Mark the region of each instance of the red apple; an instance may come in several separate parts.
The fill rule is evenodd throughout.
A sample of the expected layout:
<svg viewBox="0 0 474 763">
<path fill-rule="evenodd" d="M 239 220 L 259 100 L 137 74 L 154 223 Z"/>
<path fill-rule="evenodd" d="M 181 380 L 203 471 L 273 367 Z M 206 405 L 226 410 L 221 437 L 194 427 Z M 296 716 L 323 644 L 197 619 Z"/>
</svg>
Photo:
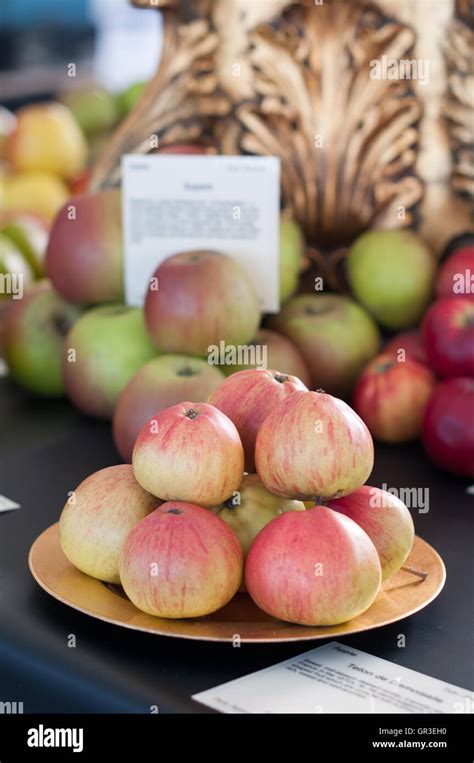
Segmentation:
<svg viewBox="0 0 474 763">
<path fill-rule="evenodd" d="M 373 440 L 365 424 L 353 410 L 343 401 L 323 393 L 298 391 L 288 396 L 270 413 L 261 426 L 257 437 L 255 455 L 256 470 L 266 488 L 277 495 L 303 500 L 336 498 L 351 493 L 363 484 L 371 473 L 374 459 Z"/>
<path fill-rule="evenodd" d="M 227 376 L 240 371 L 261 368 L 278 368 L 284 374 L 298 377 L 306 387 L 310 386 L 311 380 L 307 365 L 302 355 L 294 343 L 285 336 L 269 329 L 260 329 L 252 340 L 247 343 L 248 353 L 244 356 L 245 360 L 239 364 L 220 365 L 220 369 Z"/>
<path fill-rule="evenodd" d="M 401 333 L 397 335 L 386 344 L 383 350 L 384 353 L 390 353 L 396 355 L 398 360 L 412 360 L 427 365 L 428 361 L 422 336 L 418 329 L 413 329 Z"/>
<path fill-rule="evenodd" d="M 386 579 L 396 572 L 405 561 L 413 545 L 414 537 L 414 525 L 410 512 L 403 502 L 396 496 L 384 490 L 364 485 L 348 496 L 327 502 L 328 507 L 340 512 L 354 521 L 365 531 L 375 545 L 380 559 L 382 571 L 382 580 Z"/>
<path fill-rule="evenodd" d="M 115 408 L 113 420 L 113 435 L 115 444 L 124 461 L 131 463 L 134 444 L 141 429 L 154 415 L 164 409 L 188 399 L 193 399 L 199 402 L 205 402 L 210 394 L 223 380 L 223 374 L 215 367 L 211 366 L 203 359 L 177 355 L 162 355 L 150 361 L 137 372 L 119 395 Z"/>
<path fill-rule="evenodd" d="M 436 388 L 426 407 L 422 428 L 422 439 L 427 452 L 432 459 L 438 466 L 458 475 L 474 478 L 474 378 L 457 378 L 441 382 Z"/>
<path fill-rule="evenodd" d="M 243 555 L 240 543 L 234 532 L 220 519 L 210 511 L 188 503 L 168 501 L 134 527 L 126 539 L 120 559 L 120 578 L 125 591 L 133 603 L 141 610 L 149 614 L 169 618 L 186 618 L 203 616 L 221 608 L 232 598 L 239 588 L 242 579 Z"/>
<path fill-rule="evenodd" d="M 123 269 L 121 211 L 121 194 L 119 190 L 113 189 L 70 199 L 59 212 L 52 226 L 46 257 L 46 270 L 57 291 L 70 302 L 88 304 L 117 301 L 123 300 Z"/>
<path fill-rule="evenodd" d="M 89 476 L 75 489 L 64 506 L 59 523 L 60 543 L 62 550 L 71 563 L 85 573 L 101 580 L 113 583 L 120 583 L 119 570 L 119 559 L 121 548 L 133 526 L 159 506 L 159 501 L 141 488 L 135 480 L 130 465 L 119 465 L 103 469 Z"/>
<path fill-rule="evenodd" d="M 438 298 L 444 297 L 463 296 L 474 301 L 474 245 L 462 247 L 456 251 L 446 260 L 442 264 L 438 272 L 436 287 L 436 291 Z"/>
<path fill-rule="evenodd" d="M 393 355 L 385 353 L 372 360 L 360 377 L 354 390 L 353 401 L 354 408 L 367 425 L 373 437 L 383 442 L 394 443 L 406 442 L 418 438 L 421 431 L 421 422 L 426 405 L 435 385 L 435 378 L 427 367 L 412 360 L 398 361 Z"/>
<path fill-rule="evenodd" d="M 217 346 L 222 342 L 230 346 L 244 345 L 253 338 L 260 322 L 260 312 L 258 298 L 249 277 L 236 261 L 226 255 L 211 251 L 195 251 L 178 254 L 168 258 L 158 267 L 150 281 L 145 303 L 145 316 L 150 337 L 160 351 L 165 352 L 207 356 L 213 346 Z"/>
<path fill-rule="evenodd" d="M 365 611 L 375 600 L 381 584 L 381 568 L 378 553 L 368 535 L 351 519 L 328 508 L 321 506 L 301 512 L 289 512 L 279 515 L 263 528 L 251 546 L 245 565 L 245 582 L 247 590 L 257 605 L 270 615 L 289 622 L 313 626 L 334 625 L 348 621 Z"/>
<path fill-rule="evenodd" d="M 422 326 L 422 330 L 429 363 L 433 371 L 442 377 L 474 376 L 474 302 L 466 297 L 447 297 L 439 300 L 433 304 L 425 316 Z"/>
<path fill-rule="evenodd" d="M 307 391 L 306 386 L 296 377 L 282 374 L 278 371 L 261 369 L 254 369 L 236 373 L 229 377 L 211 393 L 208 402 L 216 407 L 232 420 L 238 431 L 244 447 L 245 459 L 245 468 L 247 472 L 255 472 L 255 445 L 258 432 L 264 420 L 285 397 L 297 391 Z"/>
<path fill-rule="evenodd" d="M 180 500 L 192 502 L 209 508 L 217 506 L 229 498 L 241 483 L 244 469 L 244 453 L 237 429 L 230 419 L 215 407 L 204 403 L 185 402 L 166 409 L 155 416 L 141 429 L 134 448 L 132 460 L 135 477 L 144 489 L 164 500 Z"/>
</svg>

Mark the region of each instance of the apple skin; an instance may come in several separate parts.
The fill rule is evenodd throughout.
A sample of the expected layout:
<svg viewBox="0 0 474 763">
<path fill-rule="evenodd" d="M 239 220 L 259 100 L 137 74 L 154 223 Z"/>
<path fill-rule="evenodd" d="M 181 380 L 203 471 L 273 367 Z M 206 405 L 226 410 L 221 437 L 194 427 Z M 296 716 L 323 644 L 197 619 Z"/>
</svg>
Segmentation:
<svg viewBox="0 0 474 763">
<path fill-rule="evenodd" d="M 141 488 L 134 478 L 131 465 L 119 465 L 106 468 L 92 474 L 79 485 L 64 507 L 59 521 L 60 544 L 64 553 L 71 563 L 83 572 L 105 582 L 120 583 L 119 568 L 120 551 L 129 533 L 134 525 L 159 506 L 159 501 Z"/>
<path fill-rule="evenodd" d="M 69 330 L 81 315 L 79 308 L 68 304 L 55 293 L 46 279 L 32 284 L 21 300 L 11 300 L 3 320 L 3 351 L 13 380 L 26 389 L 38 395 L 46 397 L 58 397 L 64 394 L 61 365 L 64 341 Z"/>
<path fill-rule="evenodd" d="M 247 472 L 255 472 L 255 446 L 258 433 L 261 426 L 267 417 L 284 398 L 298 391 L 307 391 L 306 386 L 296 377 L 286 375 L 274 370 L 256 369 L 238 372 L 229 377 L 213 391 L 208 399 L 208 403 L 215 406 L 233 421 L 239 433 L 244 448 L 245 458 L 245 468 Z"/>
<path fill-rule="evenodd" d="M 241 545 L 235 533 L 220 519 L 211 512 L 198 506 L 183 502 L 166 502 L 132 529 L 123 546 L 120 562 L 120 577 L 125 592 L 138 609 L 152 615 L 168 618 L 186 618 L 203 616 L 218 610 L 230 601 L 239 588 L 242 579 L 243 557 Z"/>
<path fill-rule="evenodd" d="M 226 501 L 238 488 L 243 478 L 244 464 L 244 453 L 238 432 L 231 420 L 216 408 L 205 403 L 184 402 L 161 411 L 141 429 L 135 444 L 132 460 L 135 477 L 144 489 L 164 500 L 176 500 L 194 503 L 207 508 L 212 508 Z"/>
<path fill-rule="evenodd" d="M 279 515 L 263 528 L 252 544 L 245 565 L 245 585 L 252 599 L 263 611 L 284 621 L 311 626 L 337 625 L 356 617 L 370 607 L 377 595 L 381 582 L 381 567 L 377 551 L 369 537 L 352 519 L 323 506 L 319 506 L 302 512 L 289 512 Z"/>
<path fill-rule="evenodd" d="M 91 136 L 101 132 L 111 131 L 118 120 L 119 115 L 116 100 L 113 95 L 104 88 L 99 86 L 93 86 L 85 88 L 70 90 L 61 95 L 60 101 L 69 109 L 84 135 Z"/>
<path fill-rule="evenodd" d="M 396 572 L 402 566 L 411 550 L 414 542 L 414 524 L 409 510 L 399 498 L 386 491 L 377 488 L 364 485 L 350 495 L 326 502 L 328 507 L 345 515 L 358 524 L 367 534 L 374 544 L 379 556 L 382 570 L 382 580 L 385 580 Z"/>
<path fill-rule="evenodd" d="M 285 304 L 288 300 L 296 291 L 298 287 L 300 274 L 305 256 L 305 241 L 303 233 L 297 222 L 282 214 L 280 222 L 280 304 Z"/>
<path fill-rule="evenodd" d="M 422 441 L 429 456 L 439 467 L 457 475 L 474 478 L 474 429 L 473 422 L 474 400 L 474 378 L 457 378 L 443 381 L 435 389 L 429 401 L 425 411 L 422 428 Z"/>
<path fill-rule="evenodd" d="M 56 102 L 27 105 L 16 112 L 16 125 L 6 140 L 5 149 L 6 158 L 16 171 L 50 172 L 67 180 L 74 178 L 85 166 L 87 158 L 87 145 L 84 137 L 72 114 L 66 106 Z"/>
<path fill-rule="evenodd" d="M 266 353 L 267 357 L 266 368 L 280 368 L 282 373 L 299 378 L 308 388 L 311 382 L 309 371 L 303 356 L 293 343 L 285 336 L 274 331 L 261 328 L 257 333 L 251 342 L 246 343 L 249 346 L 258 346 L 266 348 Z M 242 371 L 260 368 L 260 366 L 253 364 L 246 364 L 244 365 L 223 365 L 219 366 L 220 370 L 227 376 Z"/>
<path fill-rule="evenodd" d="M 131 463 L 134 444 L 141 429 L 155 414 L 184 400 L 191 399 L 204 403 L 211 393 L 224 379 L 222 373 L 215 367 L 211 366 L 203 359 L 177 355 L 162 355 L 150 361 L 135 374 L 120 394 L 115 407 L 113 419 L 113 436 L 116 447 L 125 462 Z"/>
<path fill-rule="evenodd" d="M 0 234 L 5 236 L 11 240 L 18 248 L 28 263 L 36 279 L 44 277 L 44 260 L 49 237 L 49 226 L 46 220 L 34 215 L 23 214 L 10 214 L 4 216 L 0 222 Z"/>
<path fill-rule="evenodd" d="M 436 293 L 438 298 L 458 296 L 474 300 L 474 245 L 463 247 L 454 252 L 449 258 L 442 263 L 438 272 L 436 284 Z"/>
<path fill-rule="evenodd" d="M 327 394 L 315 392 L 294 392 L 283 400 L 263 422 L 257 436 L 255 455 L 256 470 L 266 488 L 275 495 L 302 500 L 325 500 L 350 494 L 364 483 L 372 471 L 374 459 L 374 451 L 372 438 L 365 424 L 353 410 L 344 402 Z"/>
<path fill-rule="evenodd" d="M 222 340 L 227 345 L 245 345 L 256 333 L 260 320 L 260 310 L 257 295 L 249 278 L 236 261 L 226 255 L 211 251 L 196 251 L 178 254 L 166 259 L 156 270 L 147 293 L 145 304 L 145 316 L 150 337 L 158 349 L 163 352 L 207 356 L 210 345 L 218 345 Z M 154 279 L 158 279 L 158 290 L 153 289 Z"/>
<path fill-rule="evenodd" d="M 100 418 L 111 418 L 118 396 L 136 372 L 156 355 L 156 350 L 151 344 L 146 332 L 142 310 L 119 304 L 96 307 L 89 310 L 75 323 L 64 344 L 63 357 L 63 377 L 66 394 L 75 405 L 86 414 Z"/>
<path fill-rule="evenodd" d="M 50 224 L 61 208 L 66 202 L 70 195 L 68 187 L 59 177 L 51 173 L 43 172 L 23 172 L 7 176 L 3 180 L 2 207 L 8 213 L 32 214 L 43 218 Z"/>
<path fill-rule="evenodd" d="M 422 331 L 430 366 L 435 373 L 442 377 L 474 376 L 474 301 L 461 297 L 449 297 L 440 299 L 431 306 L 424 319 L 422 326 Z"/>
<path fill-rule="evenodd" d="M 274 495 L 266 490 L 257 474 L 245 474 L 236 496 L 232 497 L 225 503 L 213 510 L 236 534 L 241 543 L 245 559 L 256 536 L 273 518 L 287 511 L 306 511 L 305 504 L 300 501 L 282 498 Z"/>
<path fill-rule="evenodd" d="M 52 227 L 46 257 L 46 270 L 57 291 L 68 301 L 81 304 L 96 304 L 106 302 L 123 301 L 123 273 L 121 192 L 115 188 L 88 195 L 77 196 L 68 201 L 59 212 Z M 76 219 L 70 219 L 70 208 L 75 208 Z"/>
<path fill-rule="evenodd" d="M 346 261 L 348 281 L 356 298 L 376 319 L 383 327 L 395 330 L 408 328 L 418 323 L 430 301 L 436 269 L 436 260 L 427 245 L 416 233 L 406 230 L 369 230 L 357 238 L 350 250 Z"/>
<path fill-rule="evenodd" d="M 20 288 L 23 293 L 30 287 L 34 279 L 34 274 L 29 263 L 15 242 L 7 236 L 0 232 L 0 275 L 5 276 L 9 275 L 19 279 L 10 284 L 2 279 L 0 283 L 0 301 L 8 300 L 13 297 L 13 289 L 17 295 L 20 295 Z M 16 296 L 17 300 L 20 296 Z"/>
<path fill-rule="evenodd" d="M 295 344 L 302 354 L 308 366 L 314 388 L 322 388 L 328 393 L 344 397 L 350 393 L 357 377 L 369 360 L 377 354 L 380 344 L 380 336 L 377 326 L 364 309 L 348 298 L 334 294 L 304 294 L 291 299 L 278 315 L 271 318 L 268 323 L 269 327 L 285 335 Z"/>
<path fill-rule="evenodd" d="M 428 361 L 426 351 L 421 333 L 418 329 L 412 329 L 398 334 L 389 341 L 384 347 L 383 352 L 396 355 L 398 360 L 400 357 L 399 353 L 403 350 L 405 354 L 404 357 L 405 360 L 411 360 L 428 366 Z"/>
<path fill-rule="evenodd" d="M 375 439 L 389 443 L 402 443 L 417 439 L 421 432 L 421 424 L 425 408 L 435 386 L 435 377 L 426 366 L 411 360 L 399 361 L 390 354 L 385 353 L 373 359 L 359 378 L 354 391 L 353 400 L 353 407 L 366 424 Z"/>
</svg>

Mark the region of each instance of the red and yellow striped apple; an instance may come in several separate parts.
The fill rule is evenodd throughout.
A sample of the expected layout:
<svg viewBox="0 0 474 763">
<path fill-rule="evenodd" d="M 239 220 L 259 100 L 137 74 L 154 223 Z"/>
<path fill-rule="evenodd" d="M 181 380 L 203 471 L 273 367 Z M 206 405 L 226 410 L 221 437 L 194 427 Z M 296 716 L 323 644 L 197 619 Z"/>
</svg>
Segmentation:
<svg viewBox="0 0 474 763">
<path fill-rule="evenodd" d="M 353 400 L 354 409 L 365 422 L 374 438 L 387 443 L 401 443 L 419 438 L 424 410 L 436 383 L 434 376 L 427 366 L 411 360 L 399 361 L 390 354 L 385 353 L 372 360 L 359 378 L 354 391 Z"/>
<path fill-rule="evenodd" d="M 70 302 L 88 304 L 118 301 L 123 300 L 123 268 L 121 214 L 121 192 L 115 188 L 88 195 L 78 196 L 69 200 L 58 213 L 52 227 L 46 257 L 46 270 L 57 291 Z"/>
<path fill-rule="evenodd" d="M 249 349 L 248 355 L 249 361 L 241 364 L 224 364 L 219 366 L 220 370 L 227 376 L 242 371 L 260 368 L 273 369 L 277 368 L 285 375 L 298 377 L 306 387 L 310 386 L 311 380 L 308 368 L 302 355 L 294 343 L 285 336 L 269 329 L 259 329 L 255 336 L 247 345 Z M 255 348 L 253 357 L 256 363 L 251 362 L 252 356 L 252 348 Z"/>
<path fill-rule="evenodd" d="M 252 340 L 260 323 L 260 311 L 258 298 L 250 278 L 237 262 L 227 255 L 212 251 L 192 251 L 177 254 L 168 258 L 158 267 L 150 281 L 145 303 L 145 314 L 148 331 L 156 347 L 163 352 L 207 356 L 212 346 L 219 346 L 220 342 L 234 346 L 243 345 Z"/>
<path fill-rule="evenodd" d="M 113 435 L 115 444 L 124 461 L 131 463 L 134 445 L 141 428 L 156 414 L 162 410 L 188 399 L 205 402 L 210 394 L 223 380 L 223 375 L 217 368 L 208 364 L 204 359 L 172 354 L 157 357 L 147 363 L 135 374 L 120 394 L 115 407 L 113 419 Z"/>
<path fill-rule="evenodd" d="M 119 583 L 119 558 L 122 546 L 132 527 L 159 506 L 159 501 L 141 488 L 135 480 L 130 464 L 105 468 L 91 475 L 80 484 L 68 499 L 61 514 L 59 526 L 61 548 L 71 563 L 85 573 L 106 582 Z"/>
<path fill-rule="evenodd" d="M 298 391 L 286 397 L 266 418 L 257 435 L 255 455 L 256 470 L 266 488 L 277 495 L 304 500 L 314 499 L 318 501 L 347 495 L 362 485 L 370 475 L 374 459 L 373 441 L 369 431 L 358 415 L 343 401 L 323 393 Z"/>
<path fill-rule="evenodd" d="M 350 495 L 326 502 L 328 507 L 345 515 L 358 524 L 368 535 L 376 547 L 380 559 L 383 581 L 392 575 L 402 566 L 411 550 L 414 539 L 414 525 L 410 512 L 404 503 L 396 496 L 384 490 L 364 485 Z"/>
<path fill-rule="evenodd" d="M 237 490 L 242 480 L 244 468 L 244 453 L 237 429 L 230 419 L 216 408 L 205 403 L 184 402 L 162 411 L 151 419 L 140 431 L 135 444 L 132 460 L 135 477 L 144 489 L 162 499 L 184 501 L 211 508 L 223 503 Z"/>
<path fill-rule="evenodd" d="M 351 519 L 322 505 L 302 512 L 289 512 L 279 515 L 263 528 L 250 548 L 245 565 L 245 582 L 248 593 L 260 608 L 272 616 L 289 622 L 312 626 L 334 625 L 345 622 L 364 612 L 375 600 L 381 584 L 381 568 L 377 550 L 367 534 Z"/>
<path fill-rule="evenodd" d="M 183 502 L 166 502 L 135 526 L 128 536 L 122 550 L 120 562 L 120 576 L 123 588 L 136 607 L 149 614 L 167 618 L 184 618 L 204 616 L 222 608 L 238 590 L 242 580 L 243 562 L 242 548 L 236 535 L 225 523 L 211 512 L 198 506 Z"/>
<path fill-rule="evenodd" d="M 307 389 L 299 379 L 273 370 L 254 369 L 239 372 L 229 377 L 211 393 L 208 402 L 216 407 L 232 420 L 237 428 L 244 447 L 246 472 L 255 472 L 255 446 L 257 435 L 262 424 L 267 417 L 282 400 L 296 391 L 302 391 Z"/>
</svg>

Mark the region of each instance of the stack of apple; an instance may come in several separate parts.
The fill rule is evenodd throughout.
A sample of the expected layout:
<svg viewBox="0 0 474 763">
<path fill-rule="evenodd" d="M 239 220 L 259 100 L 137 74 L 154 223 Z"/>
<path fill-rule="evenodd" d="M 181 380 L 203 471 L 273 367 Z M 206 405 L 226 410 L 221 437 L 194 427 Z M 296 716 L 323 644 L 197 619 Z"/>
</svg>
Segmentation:
<svg viewBox="0 0 474 763">
<path fill-rule="evenodd" d="M 243 581 L 248 594 L 263 611 L 281 620 L 306 625 L 330 625 L 344 622 L 364 612 L 375 600 L 382 581 L 399 569 L 413 545 L 414 529 L 410 513 L 398 498 L 363 484 L 372 471 L 374 454 L 371 435 L 360 417 L 344 402 L 325 393 L 308 391 L 301 379 L 276 371 L 253 369 L 232 374 L 215 389 L 207 403 L 183 402 L 161 411 L 142 427 L 135 442 L 132 465 L 115 466 L 96 473 L 80 485 L 67 502 L 60 519 L 60 542 L 65 555 L 78 569 L 101 580 L 121 584 L 131 601 L 142 611 L 163 618 L 201 617 L 222 608 L 241 588 Z"/>
<path fill-rule="evenodd" d="M 424 242 L 412 233 L 371 231 L 358 238 L 351 250 L 348 260 L 349 281 L 358 297 L 386 329 L 398 329 L 412 326 L 421 320 L 421 327 L 402 332 L 387 343 L 382 354 L 372 360 L 358 379 L 353 396 L 354 408 L 364 420 L 375 438 L 388 443 L 404 443 L 421 436 L 428 453 L 436 464 L 456 474 L 474 478 L 474 245 L 465 241 L 453 246 L 450 255 L 436 272 L 432 257 Z M 437 300 L 428 307 L 434 285 Z"/>
</svg>

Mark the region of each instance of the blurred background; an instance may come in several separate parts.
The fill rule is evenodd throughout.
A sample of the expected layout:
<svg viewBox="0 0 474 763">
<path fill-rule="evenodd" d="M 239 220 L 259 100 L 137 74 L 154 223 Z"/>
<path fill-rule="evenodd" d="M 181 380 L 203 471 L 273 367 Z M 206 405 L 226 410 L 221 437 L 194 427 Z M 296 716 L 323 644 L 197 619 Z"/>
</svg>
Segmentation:
<svg viewBox="0 0 474 763">
<path fill-rule="evenodd" d="M 155 69 L 160 50 L 161 16 L 154 10 L 138 12 L 129 5 L 127 0 L 0 0 L 0 89 L 2 104 L 15 108 L 24 103 L 50 96 L 60 90 L 84 87 L 94 81 L 113 91 L 119 91 L 138 81 L 148 79 Z M 76 77 L 68 76 L 67 63 L 76 64 Z"/>
</svg>

